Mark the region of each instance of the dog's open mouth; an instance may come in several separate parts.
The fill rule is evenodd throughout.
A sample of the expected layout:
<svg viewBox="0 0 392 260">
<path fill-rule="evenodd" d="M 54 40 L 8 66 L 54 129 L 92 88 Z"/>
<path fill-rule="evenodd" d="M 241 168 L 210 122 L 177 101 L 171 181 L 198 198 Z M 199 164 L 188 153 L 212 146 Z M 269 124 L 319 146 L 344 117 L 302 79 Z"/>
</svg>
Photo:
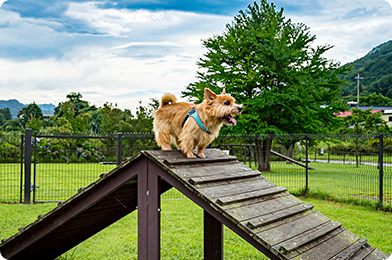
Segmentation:
<svg viewBox="0 0 392 260">
<path fill-rule="evenodd" d="M 230 115 L 228 115 L 223 118 L 225 122 L 226 123 L 230 125 L 231 124 L 236 125 L 237 123 L 237 121 Z"/>
</svg>

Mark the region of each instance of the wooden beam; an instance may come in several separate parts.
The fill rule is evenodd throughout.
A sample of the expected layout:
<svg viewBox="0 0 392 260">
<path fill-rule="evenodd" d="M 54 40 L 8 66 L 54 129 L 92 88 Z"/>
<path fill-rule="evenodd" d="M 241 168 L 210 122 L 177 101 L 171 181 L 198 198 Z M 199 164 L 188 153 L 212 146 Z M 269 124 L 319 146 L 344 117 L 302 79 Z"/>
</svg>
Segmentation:
<svg viewBox="0 0 392 260">
<path fill-rule="evenodd" d="M 223 260 L 223 224 L 212 216 L 208 212 L 204 210 L 204 260 Z"/>
<path fill-rule="evenodd" d="M 302 167 L 306 168 L 306 167 L 311 170 L 314 170 L 314 168 L 308 167 L 306 165 L 299 162 L 293 159 L 283 155 L 275 151 L 271 150 L 271 153 L 286 160 L 296 164 Z"/>
</svg>

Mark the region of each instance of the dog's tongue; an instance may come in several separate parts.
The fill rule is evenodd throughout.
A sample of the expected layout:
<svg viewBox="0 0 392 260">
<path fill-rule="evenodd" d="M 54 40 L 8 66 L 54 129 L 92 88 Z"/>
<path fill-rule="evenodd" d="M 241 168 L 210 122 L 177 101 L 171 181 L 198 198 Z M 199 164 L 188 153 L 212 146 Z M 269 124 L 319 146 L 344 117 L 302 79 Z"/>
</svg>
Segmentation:
<svg viewBox="0 0 392 260">
<path fill-rule="evenodd" d="M 232 116 L 228 115 L 229 120 L 235 125 L 237 124 L 237 122 Z"/>
</svg>

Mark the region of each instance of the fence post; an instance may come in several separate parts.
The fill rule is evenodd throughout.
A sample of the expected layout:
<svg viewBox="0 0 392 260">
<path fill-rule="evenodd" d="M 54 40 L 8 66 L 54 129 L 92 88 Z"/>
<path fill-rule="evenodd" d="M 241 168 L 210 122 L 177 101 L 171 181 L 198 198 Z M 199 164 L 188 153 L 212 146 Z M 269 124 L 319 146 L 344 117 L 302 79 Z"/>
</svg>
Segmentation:
<svg viewBox="0 0 392 260">
<path fill-rule="evenodd" d="M 117 165 L 120 165 L 122 161 L 122 133 L 117 133 Z"/>
<path fill-rule="evenodd" d="M 21 152 L 21 156 L 20 160 L 21 164 L 20 175 L 20 203 L 22 203 L 23 199 L 23 176 L 24 156 L 24 136 L 22 133 L 21 138 L 21 148 L 20 146 Z"/>
<path fill-rule="evenodd" d="M 379 206 L 382 207 L 383 205 L 383 136 L 382 132 L 379 136 Z"/>
<path fill-rule="evenodd" d="M 25 132 L 25 171 L 24 192 L 24 204 L 31 204 L 31 166 L 32 146 L 31 142 L 32 140 L 32 130 L 30 129 L 26 129 Z"/>
<path fill-rule="evenodd" d="M 308 151 L 308 137 L 306 134 L 306 192 L 309 188 L 308 183 L 308 166 L 309 158 L 308 154 L 309 156 Z"/>
</svg>

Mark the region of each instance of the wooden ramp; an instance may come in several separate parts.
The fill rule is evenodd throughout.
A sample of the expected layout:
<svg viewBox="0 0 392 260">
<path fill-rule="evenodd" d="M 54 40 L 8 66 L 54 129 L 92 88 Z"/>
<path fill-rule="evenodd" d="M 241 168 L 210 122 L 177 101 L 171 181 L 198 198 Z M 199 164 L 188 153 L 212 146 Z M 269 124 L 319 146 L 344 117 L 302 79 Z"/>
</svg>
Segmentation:
<svg viewBox="0 0 392 260">
<path fill-rule="evenodd" d="M 206 153 L 207 159 L 188 159 L 179 151 L 143 151 L 107 174 L 101 175 L 100 179 L 85 188 L 80 189 L 78 193 L 26 227 L 21 228 L 17 234 L 3 241 L 0 245 L 0 252 L 6 259 L 53 259 L 138 208 L 138 259 L 143 260 L 160 259 L 160 194 L 174 187 L 204 209 L 204 260 L 223 259 L 223 225 L 227 226 L 271 259 L 275 259 L 360 260 L 387 259 L 388 255 L 368 244 L 366 238 L 362 239 L 342 227 L 341 223 L 332 220 L 313 209 L 313 205 L 304 203 L 292 195 L 283 187 L 279 187 L 248 167 L 217 149 L 207 149 Z"/>
</svg>

